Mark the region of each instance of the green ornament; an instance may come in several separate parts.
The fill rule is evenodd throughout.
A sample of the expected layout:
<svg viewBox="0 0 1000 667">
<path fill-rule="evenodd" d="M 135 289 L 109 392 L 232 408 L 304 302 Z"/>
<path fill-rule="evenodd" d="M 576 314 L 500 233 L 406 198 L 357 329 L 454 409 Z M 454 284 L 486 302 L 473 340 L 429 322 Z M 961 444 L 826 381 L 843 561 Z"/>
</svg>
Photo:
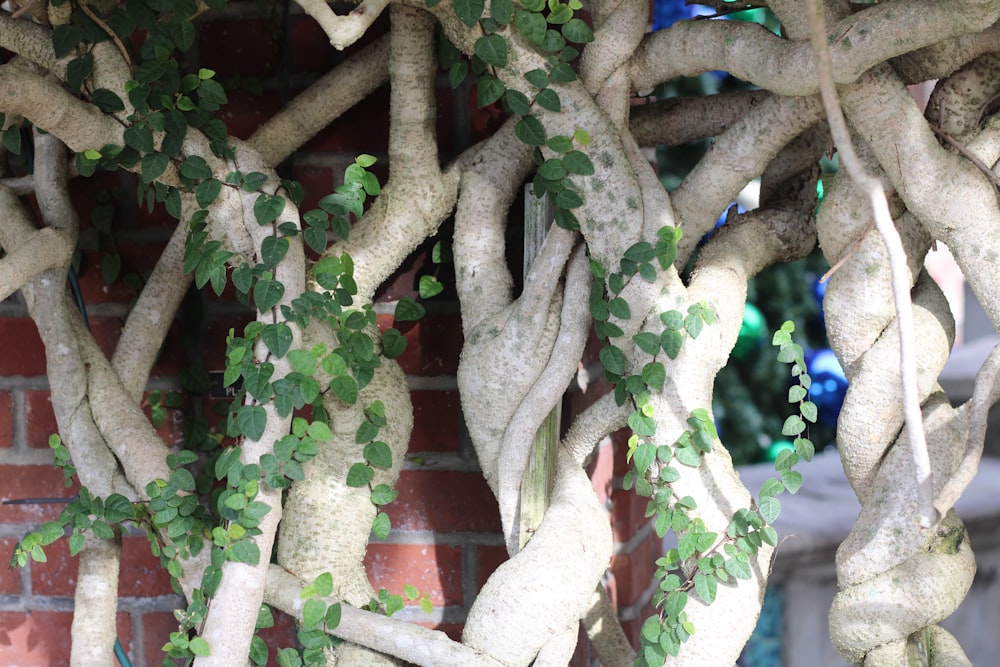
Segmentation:
<svg viewBox="0 0 1000 667">
<path fill-rule="evenodd" d="M 795 451 L 794 443 L 786 440 L 775 440 L 767 449 L 765 455 L 767 460 L 772 462 L 775 461 L 782 451 L 787 450 Z"/>
<path fill-rule="evenodd" d="M 732 356 L 737 359 L 744 359 L 763 344 L 766 337 L 767 323 L 761 311 L 751 303 L 745 303 L 742 325 L 735 345 L 732 352 Z"/>
</svg>

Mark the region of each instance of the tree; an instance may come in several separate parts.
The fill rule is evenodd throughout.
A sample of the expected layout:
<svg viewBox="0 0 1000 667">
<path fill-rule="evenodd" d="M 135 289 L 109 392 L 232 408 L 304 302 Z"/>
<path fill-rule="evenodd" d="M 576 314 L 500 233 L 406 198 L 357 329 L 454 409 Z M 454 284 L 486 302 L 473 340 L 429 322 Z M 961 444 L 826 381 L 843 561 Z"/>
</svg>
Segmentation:
<svg viewBox="0 0 1000 667">
<path fill-rule="evenodd" d="M 993 165 L 1000 158 L 992 105 L 999 2 L 951 0 L 824 5 L 826 29 L 797 2 L 770 1 L 781 35 L 754 24 L 693 19 L 647 35 L 648 2 L 581 2 L 366 0 L 344 15 L 317 0 L 298 0 L 339 49 L 359 39 L 383 10 L 391 13 L 391 33 L 333 70 L 243 142 L 230 138 L 214 115 L 227 97 L 211 71 L 178 65 L 201 13 L 222 2 L 58 3 L 51 0 L 0 14 L 0 46 L 17 55 L 0 69 L 7 158 L 21 151 L 19 126 L 34 127 L 33 175 L 0 180 L 3 296 L 22 290 L 45 344 L 59 433 L 57 460 L 74 468 L 86 490 L 63 517 L 24 538 L 13 560 L 24 562 L 71 527 L 71 548 L 82 558 L 73 635 L 73 664 L 112 663 L 117 556 L 112 526 L 127 520 L 145 526 L 189 604 L 170 652 L 205 666 L 243 664 L 261 648 L 252 639 L 262 602 L 297 616 L 310 665 L 330 650 L 340 664 L 381 664 L 395 658 L 426 665 L 566 664 L 583 617 L 605 620 L 585 625 L 605 664 L 732 665 L 755 624 L 769 570 L 780 493 L 801 484 L 793 465 L 813 454 L 805 429 L 816 417 L 801 349 L 787 324 L 773 340 L 797 381 L 788 395 L 797 410 L 784 425 L 796 448 L 776 461 L 779 475 L 752 498 L 717 436 L 710 411 L 715 374 L 726 364 L 741 324 L 748 279 L 768 265 L 803 257 L 818 240 L 834 271 L 824 302 L 830 340 L 851 382 L 838 425 L 838 446 L 864 510 L 838 555 L 839 594 L 830 615 L 834 644 L 853 664 L 898 665 L 924 651 L 930 664 L 970 664 L 955 641 L 934 624 L 956 608 L 971 583 L 975 562 L 961 523 L 950 509 L 977 467 L 998 362 L 990 356 L 970 403 L 953 409 L 935 382 L 950 348 L 954 328 L 945 300 L 920 267 L 932 242 L 946 242 L 995 327 L 1000 321 L 1000 284 L 994 278 L 1000 231 Z M 399 332 L 378 333 L 371 304 L 376 288 L 452 214 L 455 270 L 465 342 L 459 376 L 464 414 L 486 479 L 497 498 L 511 559 L 491 576 L 470 613 L 461 644 L 366 610 L 373 593 L 359 562 L 370 536 L 390 529 L 380 506 L 391 499 L 412 423 L 409 398 L 398 363 Z M 257 320 L 228 339 L 226 383 L 243 382 L 222 430 L 239 444 L 217 451 L 206 469 L 216 489 L 201 487 L 189 468 L 198 456 L 168 451 L 139 407 L 139 398 L 160 345 L 190 282 L 220 291 L 229 280 L 257 312 Z M 66 180 L 92 175 L 98 167 L 134 171 L 142 200 L 159 202 L 180 222 L 134 305 L 113 358 L 104 357 L 68 299 L 63 280 L 79 238 Z M 658 561 L 661 589 L 636 654 L 625 642 L 597 588 L 612 551 L 606 517 L 581 466 L 600 437 L 627 426 L 632 470 L 624 483 L 649 498 L 657 532 L 676 531 L 679 545 Z M 318 211 L 300 212 L 301 188 L 274 170 L 297 146 L 387 78 L 391 83 L 390 178 L 381 186 L 362 155 Z M 524 481 L 534 435 L 574 375 L 592 329 L 602 343 L 599 356 L 612 389 L 574 419 L 558 447 L 550 502 L 530 541 L 521 540 L 533 483 Z M 480 106 L 500 103 L 510 118 L 494 135 L 442 166 L 434 132 L 433 80 L 442 64 L 456 82 L 473 71 Z M 507 213 L 526 179 L 555 205 L 555 220 L 516 298 L 504 249 Z M 759 90 L 631 105 L 636 95 L 674 77 L 725 69 Z M 639 147 L 716 137 L 681 185 L 668 195 Z M 697 244 L 743 187 L 761 177 L 761 208 L 735 216 L 699 250 Z M 818 162 L 831 148 L 831 126 L 845 170 L 830 181 L 817 213 Z M 939 79 L 925 118 L 904 85 Z M 18 195 L 36 195 L 40 225 Z M 834 82 L 849 124 L 837 123 Z"/>
</svg>

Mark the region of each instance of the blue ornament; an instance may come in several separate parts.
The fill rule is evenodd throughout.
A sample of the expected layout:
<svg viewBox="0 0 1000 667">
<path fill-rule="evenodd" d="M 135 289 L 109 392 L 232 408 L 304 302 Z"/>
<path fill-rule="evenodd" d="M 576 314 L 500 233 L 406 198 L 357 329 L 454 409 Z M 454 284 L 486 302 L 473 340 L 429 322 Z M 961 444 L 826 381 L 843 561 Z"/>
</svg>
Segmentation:
<svg viewBox="0 0 1000 667">
<path fill-rule="evenodd" d="M 848 386 L 848 382 L 840 363 L 833 351 L 827 348 L 823 348 L 816 351 L 806 357 L 807 369 L 812 381 L 810 389 L 810 400 L 818 407 L 818 421 L 825 425 L 835 426 Z"/>
</svg>

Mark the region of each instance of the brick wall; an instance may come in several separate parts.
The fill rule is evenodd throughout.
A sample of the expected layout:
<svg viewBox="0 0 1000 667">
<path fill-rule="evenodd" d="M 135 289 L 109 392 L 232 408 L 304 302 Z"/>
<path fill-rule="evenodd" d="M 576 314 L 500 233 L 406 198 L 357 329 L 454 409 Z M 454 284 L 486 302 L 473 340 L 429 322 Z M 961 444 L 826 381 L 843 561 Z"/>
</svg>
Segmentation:
<svg viewBox="0 0 1000 667">
<path fill-rule="evenodd" d="M 478 589 L 505 557 L 495 501 L 482 478 L 461 415 L 455 375 L 462 338 L 457 303 L 445 294 L 429 303 L 426 319 L 400 327 L 410 344 L 400 360 L 412 389 L 415 423 L 408 458 L 398 484 L 399 498 L 387 508 L 395 528 L 386 542 L 371 544 L 365 564 L 374 585 L 399 594 L 406 583 L 429 593 L 435 609 L 430 617 L 414 605 L 399 613 L 405 618 L 441 629 L 456 638 Z M 205 16 L 193 56 L 199 64 L 215 69 L 230 91 L 230 103 L 221 113 L 234 136 L 246 137 L 286 101 L 341 58 L 309 18 L 292 8 L 283 34 L 280 14 L 257 2 L 233 2 L 222 16 Z M 46 439 L 56 428 L 48 397 L 43 348 L 18 294 L 0 306 L 0 499 L 71 497 L 76 489 L 63 486 L 61 472 L 52 468 Z M 0 667 L 67 664 L 76 564 L 63 542 L 48 548 L 48 563 L 32 563 L 21 571 L 0 570 Z M 646 502 L 620 490 L 620 479 L 626 469 L 622 448 L 607 440 L 591 462 L 595 487 L 609 509 L 617 547 L 607 584 L 633 641 L 648 609 L 649 588 L 658 541 L 643 517 Z M 136 665 L 159 665 L 159 648 L 176 625 L 171 612 L 179 602 L 141 534 L 124 537 L 118 625 L 120 640 Z M 383 88 L 305 145 L 281 169 L 306 186 L 306 210 L 336 186 L 345 166 L 360 152 L 373 153 L 386 163 L 388 90 Z M 234 302 L 209 295 L 190 296 L 153 373 L 148 389 L 176 389 L 183 369 L 199 363 L 209 370 L 223 369 L 225 332 L 246 322 L 249 315 Z M 121 283 L 107 288 L 101 280 L 90 213 L 104 196 L 91 183 L 72 186 L 84 228 L 80 282 L 95 336 L 108 354 L 113 349 L 133 290 Z M 126 273 L 148 270 L 173 221 L 161 211 L 146 213 L 127 203 L 134 192 L 130 175 L 101 175 L 106 189 L 120 187 L 125 196 L 116 204 L 116 234 Z M 452 91 L 442 75 L 438 97 L 438 133 L 444 160 L 486 135 L 500 122 L 498 111 L 470 109 L 471 86 Z M 6 556 L 22 533 L 59 514 L 60 503 L 0 506 L 0 549 Z M 381 290 L 379 325 L 390 326 L 395 300 L 415 292 L 415 280 L 429 253 L 428 244 Z M 295 627 L 278 613 L 277 625 L 263 635 L 273 647 L 291 644 Z M 169 418 L 159 431 L 170 444 L 181 442 L 181 419 Z M 588 395 L 573 397 L 571 409 L 580 409 L 599 392 L 596 386 Z M 582 641 L 575 664 L 588 664 L 589 649 Z M 200 407 L 211 412 L 210 400 Z"/>
</svg>

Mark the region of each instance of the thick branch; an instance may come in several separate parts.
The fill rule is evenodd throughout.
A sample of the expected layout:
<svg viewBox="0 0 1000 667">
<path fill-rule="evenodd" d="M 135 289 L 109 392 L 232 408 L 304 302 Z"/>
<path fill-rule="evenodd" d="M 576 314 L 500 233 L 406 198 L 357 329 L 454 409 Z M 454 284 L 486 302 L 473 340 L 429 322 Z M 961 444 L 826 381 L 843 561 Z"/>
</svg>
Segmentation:
<svg viewBox="0 0 1000 667">
<path fill-rule="evenodd" d="M 354 643 L 401 658 L 422 667 L 501 667 L 501 663 L 483 652 L 465 646 L 450 639 L 442 632 L 432 630 L 341 604 L 341 619 L 339 625 L 330 631 L 333 635 Z M 305 601 L 301 596 L 303 582 L 279 566 L 273 564 L 268 571 L 265 602 L 301 621 Z M 327 604 L 336 604 L 337 600 L 327 599 Z"/>
<path fill-rule="evenodd" d="M 669 28 L 648 35 L 632 60 L 631 77 L 635 90 L 647 89 L 677 76 L 691 76 L 718 69 L 782 95 L 811 95 L 819 91 L 819 85 L 809 43 L 785 41 L 759 25 L 727 21 L 682 21 Z M 905 3 L 880 3 L 842 19 L 827 32 L 832 56 L 834 82 L 840 84 L 851 83 L 871 67 L 890 58 L 960 35 L 981 31 L 995 22 L 1000 15 L 1000 3 L 969 0 L 916 0 Z M 893 30 L 894 39 L 886 39 L 887 29 Z"/>
</svg>

